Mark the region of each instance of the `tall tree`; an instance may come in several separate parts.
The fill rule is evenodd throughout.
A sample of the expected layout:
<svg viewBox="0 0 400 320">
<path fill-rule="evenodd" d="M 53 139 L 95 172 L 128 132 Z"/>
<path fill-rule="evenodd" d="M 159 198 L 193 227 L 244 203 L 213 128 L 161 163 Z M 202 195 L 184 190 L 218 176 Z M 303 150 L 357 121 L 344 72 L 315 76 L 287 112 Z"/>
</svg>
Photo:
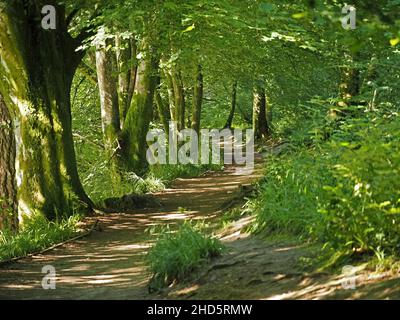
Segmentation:
<svg viewBox="0 0 400 320">
<path fill-rule="evenodd" d="M 185 91 L 183 82 L 182 77 L 182 73 L 180 69 L 176 66 L 174 66 L 171 71 L 171 76 L 175 102 L 174 103 L 175 107 L 174 112 L 175 112 L 174 116 L 174 120 L 178 122 L 178 130 L 181 130 L 185 128 L 185 116 L 186 110 Z"/>
<path fill-rule="evenodd" d="M 198 134 L 200 131 L 201 111 L 202 107 L 203 97 L 204 85 L 203 81 L 202 66 L 199 64 L 196 69 L 195 85 L 194 86 L 193 93 L 193 97 L 192 118 L 191 123 L 192 129 L 194 129 Z"/>
<path fill-rule="evenodd" d="M 155 95 L 155 99 L 159 116 L 165 132 L 168 133 L 169 131 L 169 123 L 171 119 L 170 111 L 169 108 L 169 104 L 165 102 L 161 95 L 160 90 L 161 92 L 161 87 L 159 86 L 156 91 Z"/>
<path fill-rule="evenodd" d="M 16 229 L 18 220 L 17 215 L 17 200 L 15 174 L 15 140 L 12 119 L 1 95 L 0 96 L 0 230 L 5 229 Z"/>
<path fill-rule="evenodd" d="M 119 145 L 120 127 L 120 117 L 119 102 L 124 103 L 126 102 L 119 100 L 117 89 L 117 80 L 115 74 L 115 58 L 110 47 L 109 39 L 102 44 L 98 44 L 96 50 L 96 63 L 101 110 L 101 114 L 103 138 L 109 160 L 114 170 L 114 177 L 118 177 L 119 163 L 119 158 L 118 154 L 120 151 Z"/>
<path fill-rule="evenodd" d="M 16 0 L 0 2 L 0 70 L 0 76 L 7 81 L 0 82 L 0 92 L 15 123 L 15 134 L 17 143 L 16 156 L 16 175 L 18 179 L 18 208 L 20 216 L 31 216 L 35 214 L 42 214 L 51 219 L 72 214 L 78 205 L 93 206 L 82 186 L 78 174 L 72 135 L 70 101 L 70 91 L 74 73 L 82 58 L 84 53 L 76 50 L 88 34 L 84 31 L 74 39 L 68 32 L 68 21 L 64 7 L 53 0 L 39 1 L 28 1 Z M 44 5 L 53 5 L 56 9 L 56 30 L 44 30 L 41 25 L 42 16 L 41 11 Z"/>
<path fill-rule="evenodd" d="M 237 87 L 238 83 L 239 82 L 235 81 L 232 87 L 232 91 L 231 106 L 230 112 L 226 123 L 224 127 L 224 128 L 228 128 L 231 129 L 232 127 L 234 117 L 236 108 L 237 100 Z"/>
<path fill-rule="evenodd" d="M 147 167 L 146 156 L 147 147 L 146 138 L 151 120 L 153 115 L 154 95 L 157 87 L 159 58 L 157 57 L 157 53 L 145 39 L 142 47 L 143 57 L 139 62 L 134 93 L 131 105 L 127 113 L 124 127 L 122 131 L 121 142 L 122 151 L 124 162 L 129 169 L 139 174 L 143 173 Z"/>
<path fill-rule="evenodd" d="M 254 88 L 253 97 L 253 128 L 255 136 L 255 139 L 262 139 L 267 137 L 270 132 L 270 129 L 267 120 L 267 101 L 265 92 L 265 88 L 261 84 L 257 84 Z"/>
<path fill-rule="evenodd" d="M 116 57 L 118 76 L 118 90 L 119 104 L 120 116 L 121 130 L 123 127 L 126 116 L 131 104 L 136 80 L 138 63 L 137 58 L 137 48 L 136 41 L 133 36 L 124 38 L 118 33 L 115 38 Z"/>
</svg>

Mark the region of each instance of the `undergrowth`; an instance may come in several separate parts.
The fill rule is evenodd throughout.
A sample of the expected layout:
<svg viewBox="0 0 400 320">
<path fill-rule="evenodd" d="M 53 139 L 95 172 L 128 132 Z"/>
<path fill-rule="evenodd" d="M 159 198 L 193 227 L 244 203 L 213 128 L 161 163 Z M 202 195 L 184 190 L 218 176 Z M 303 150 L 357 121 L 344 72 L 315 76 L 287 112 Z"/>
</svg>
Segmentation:
<svg viewBox="0 0 400 320">
<path fill-rule="evenodd" d="M 212 258 L 216 257 L 222 253 L 224 248 L 221 242 L 217 239 L 205 233 L 205 225 L 201 223 L 194 224 L 194 223 L 185 222 L 179 226 L 175 231 L 169 225 L 153 227 L 150 232 L 156 239 L 154 244 L 149 251 L 146 260 L 150 271 L 153 276 L 151 283 L 152 288 L 161 288 L 169 285 L 173 282 L 183 280 L 190 274 Z"/>
<path fill-rule="evenodd" d="M 399 256 L 400 242 L 400 178 L 400 118 L 398 113 L 386 110 L 372 111 L 366 112 L 358 107 L 352 109 L 352 116 L 332 120 L 327 116 L 307 119 L 308 123 L 286 137 L 290 146 L 286 152 L 267 158 L 265 177 L 258 187 L 259 196 L 250 201 L 247 208 L 251 210 L 256 217 L 250 231 L 263 234 L 286 233 L 308 240 L 321 243 L 325 251 L 320 255 L 331 265 L 344 261 L 367 260 L 375 257 L 382 265 L 384 260 Z"/>
<path fill-rule="evenodd" d="M 53 245 L 69 239 L 77 235 L 81 232 L 79 225 L 81 218 L 79 215 L 74 215 L 69 218 L 58 222 L 54 222 L 48 221 L 44 216 L 38 216 L 30 218 L 26 218 L 18 233 L 6 230 L 0 231 L 0 261 L 5 261 L 15 257 L 20 257 L 25 256 L 30 253 L 34 253 L 45 249 Z"/>
</svg>

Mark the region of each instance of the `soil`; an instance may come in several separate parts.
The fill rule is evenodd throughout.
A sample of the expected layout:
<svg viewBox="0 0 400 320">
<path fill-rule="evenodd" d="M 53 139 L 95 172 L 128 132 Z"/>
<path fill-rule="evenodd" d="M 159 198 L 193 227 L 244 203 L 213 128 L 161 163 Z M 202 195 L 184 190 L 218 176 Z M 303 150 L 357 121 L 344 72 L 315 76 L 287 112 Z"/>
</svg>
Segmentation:
<svg viewBox="0 0 400 320">
<path fill-rule="evenodd" d="M 343 285 L 346 279 L 343 275 L 326 273 L 306 273 L 298 262 L 313 249 L 297 240 L 255 237 L 245 233 L 243 227 L 249 223 L 249 217 L 242 218 L 219 234 L 229 250 L 220 257 L 212 261 L 188 281 L 174 286 L 156 294 L 149 294 L 147 285 L 151 276 L 145 266 L 144 259 L 152 240 L 146 229 L 157 224 L 175 224 L 186 219 L 198 219 L 205 220 L 215 225 L 221 224 L 223 213 L 227 208 L 236 205 L 244 187 L 254 182 L 262 176 L 262 162 L 259 158 L 256 170 L 250 175 L 235 175 L 235 167 L 228 167 L 222 172 L 209 173 L 201 177 L 176 180 L 171 188 L 153 195 L 162 205 L 162 207 L 135 210 L 130 212 L 110 214 L 97 217 L 101 226 L 88 237 L 55 249 L 42 255 L 37 255 L 0 267 L 0 299 L 266 299 L 400 299 L 400 275 L 370 273 L 361 270 L 355 275 L 355 289 L 345 289 Z M 55 266 L 56 274 L 56 290 L 46 290 L 42 289 L 42 268 L 47 265 Z"/>
</svg>

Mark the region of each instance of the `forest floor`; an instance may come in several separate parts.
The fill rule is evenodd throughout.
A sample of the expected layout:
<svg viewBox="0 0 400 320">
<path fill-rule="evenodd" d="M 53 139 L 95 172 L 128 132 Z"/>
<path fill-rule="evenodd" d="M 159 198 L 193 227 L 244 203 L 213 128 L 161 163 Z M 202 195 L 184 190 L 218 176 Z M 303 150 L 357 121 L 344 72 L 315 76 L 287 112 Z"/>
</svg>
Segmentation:
<svg viewBox="0 0 400 320">
<path fill-rule="evenodd" d="M 302 257 L 307 256 L 314 248 L 295 239 L 281 238 L 261 238 L 243 233 L 243 227 L 249 223 L 249 218 L 242 218 L 223 230 L 220 235 L 227 248 L 227 252 L 204 267 L 189 281 L 174 286 L 157 294 L 149 294 L 147 285 L 150 277 L 144 262 L 145 255 L 151 243 L 149 234 L 145 230 L 150 226 L 162 223 L 176 223 L 185 219 L 204 219 L 214 225 L 221 225 L 224 205 L 235 202 L 241 186 L 254 182 L 262 176 L 263 165 L 260 158 L 253 175 L 235 175 L 235 167 L 228 167 L 225 171 L 210 173 L 200 177 L 176 180 L 171 188 L 154 195 L 164 207 L 146 209 L 129 212 L 96 217 L 100 221 L 101 231 L 95 231 L 88 237 L 65 245 L 49 252 L 0 267 L 0 299 L 364 299 L 400 299 L 400 278 L 387 274 L 372 274 L 365 271 L 358 272 L 356 276 L 356 289 L 345 290 L 341 284 L 346 280 L 343 275 L 326 273 L 306 273 L 299 263 Z M 53 265 L 56 270 L 56 290 L 43 290 L 41 284 L 43 276 L 42 267 L 46 265 Z"/>
</svg>

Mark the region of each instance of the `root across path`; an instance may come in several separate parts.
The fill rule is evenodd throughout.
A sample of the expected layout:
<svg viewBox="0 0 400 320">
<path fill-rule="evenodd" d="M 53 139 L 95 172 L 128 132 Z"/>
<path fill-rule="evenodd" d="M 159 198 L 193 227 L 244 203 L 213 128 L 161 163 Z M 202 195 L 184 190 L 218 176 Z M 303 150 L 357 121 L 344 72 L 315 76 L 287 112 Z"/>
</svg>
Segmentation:
<svg viewBox="0 0 400 320">
<path fill-rule="evenodd" d="M 218 223 L 225 208 L 235 204 L 235 198 L 242 185 L 248 185 L 262 176 L 262 165 L 260 161 L 252 175 L 235 175 L 235 167 L 229 167 L 222 172 L 209 173 L 198 178 L 178 179 L 171 188 L 154 195 L 163 207 L 146 209 L 97 217 L 101 227 L 86 238 L 64 245 L 44 254 L 26 258 L 0 268 L 0 299 L 175 299 L 303 299 L 346 298 L 400 298 L 400 279 L 385 274 L 373 277 L 368 277 L 362 273 L 356 277 L 357 288 L 348 290 L 343 287 L 344 278 L 340 275 L 323 273 L 307 274 L 299 268 L 298 260 L 307 253 L 307 246 L 288 240 L 265 240 L 244 233 L 242 228 L 248 221 L 244 218 L 220 235 L 228 249 L 227 253 L 206 266 L 191 280 L 186 283 L 178 284 L 158 294 L 149 294 L 147 285 L 151 276 L 146 269 L 144 259 L 151 242 L 146 229 L 152 226 L 165 223 L 173 224 L 188 219 L 198 219 Z M 42 289 L 42 268 L 48 264 L 56 269 L 56 290 L 46 290 Z"/>
</svg>

